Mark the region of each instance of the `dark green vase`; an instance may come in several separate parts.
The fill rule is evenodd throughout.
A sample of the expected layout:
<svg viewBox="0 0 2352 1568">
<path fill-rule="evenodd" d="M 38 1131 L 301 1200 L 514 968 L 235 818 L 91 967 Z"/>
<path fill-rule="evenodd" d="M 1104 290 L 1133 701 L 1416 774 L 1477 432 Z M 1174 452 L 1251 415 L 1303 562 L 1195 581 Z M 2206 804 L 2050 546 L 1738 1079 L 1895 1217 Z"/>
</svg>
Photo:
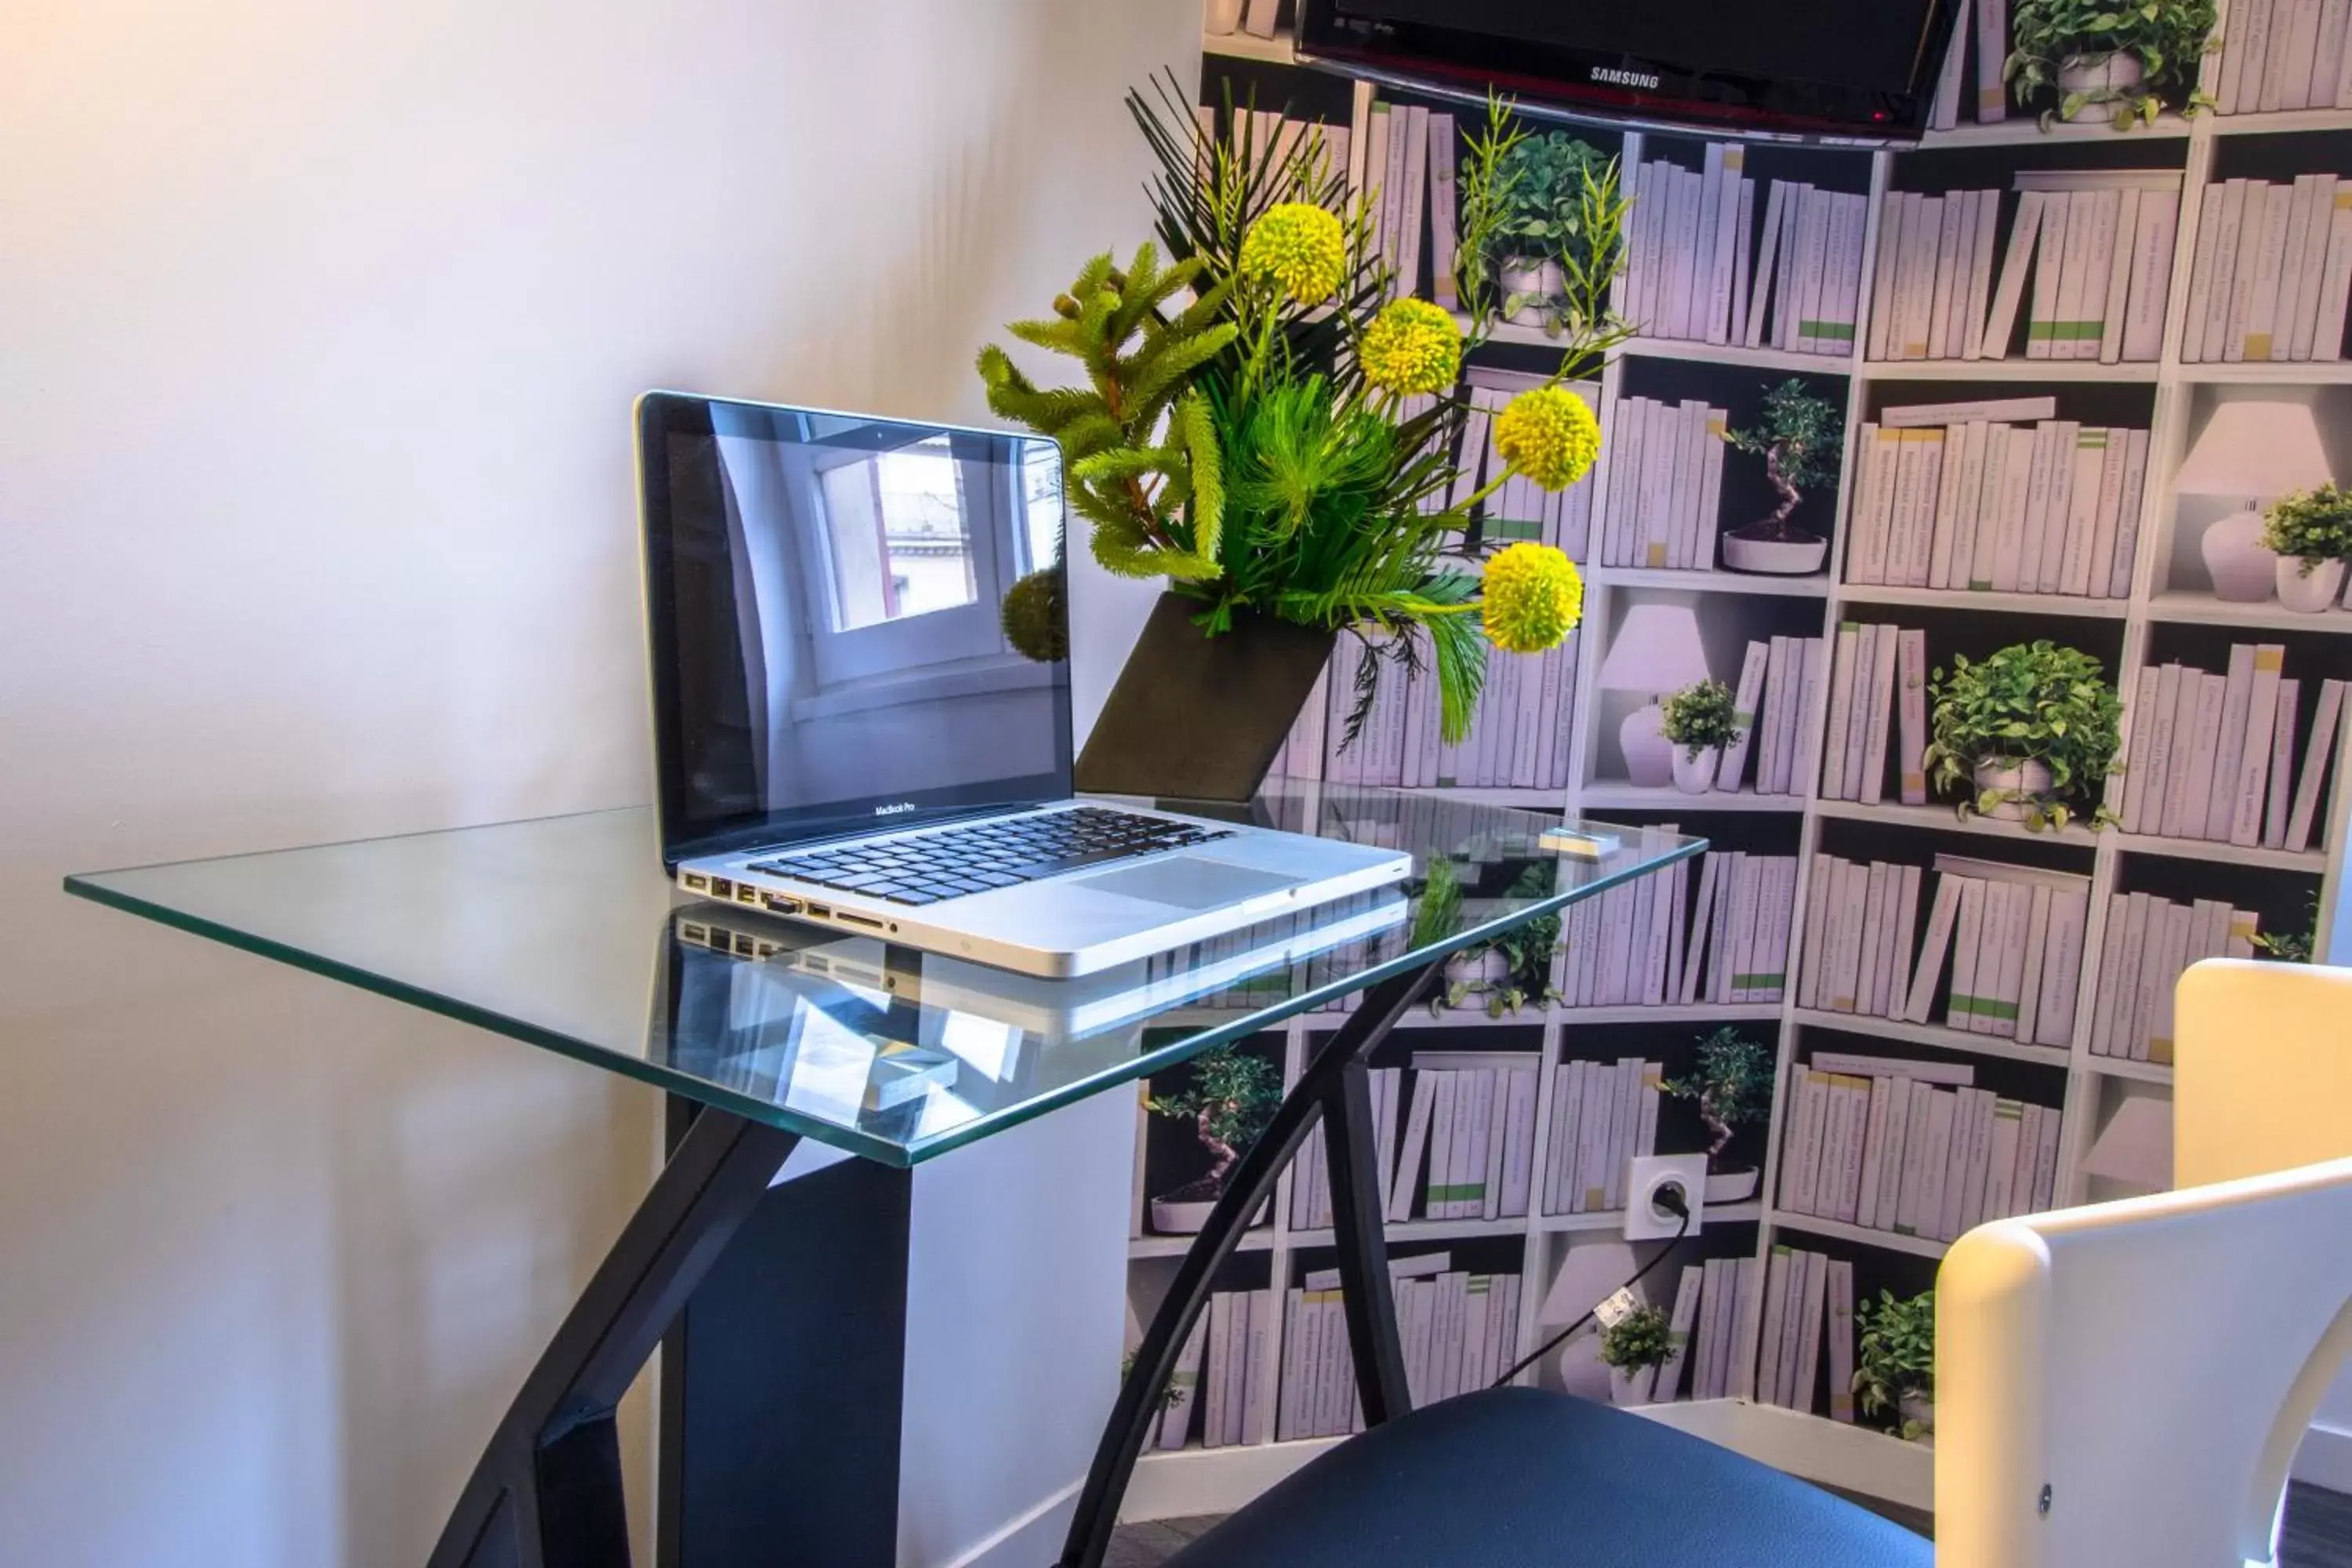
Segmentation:
<svg viewBox="0 0 2352 1568">
<path fill-rule="evenodd" d="M 1085 792 L 1213 801 L 1247 801 L 1256 791 L 1331 654 L 1335 635 L 1259 616 L 1237 616 L 1230 631 L 1211 637 L 1192 623 L 1201 602 L 1169 592 L 1159 598 L 1076 762 L 1076 788 Z"/>
</svg>

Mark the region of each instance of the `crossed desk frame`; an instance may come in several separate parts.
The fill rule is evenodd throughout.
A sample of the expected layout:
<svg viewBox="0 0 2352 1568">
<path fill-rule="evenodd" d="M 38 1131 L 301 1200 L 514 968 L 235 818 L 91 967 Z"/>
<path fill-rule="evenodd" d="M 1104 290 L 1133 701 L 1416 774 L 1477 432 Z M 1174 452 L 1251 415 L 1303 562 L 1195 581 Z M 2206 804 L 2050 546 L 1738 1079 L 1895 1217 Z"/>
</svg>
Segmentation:
<svg viewBox="0 0 2352 1568">
<path fill-rule="evenodd" d="M 429 1557 L 430 1568 L 629 1568 L 631 1558 L 615 1410 L 622 1395 L 799 1142 L 799 1135 L 708 1107 L 698 1113 L 503 1416 Z M 1160 1394 L 1211 1294 L 1212 1282 L 1318 1118 L 1325 1120 L 1339 1273 L 1358 1392 L 1367 1425 L 1380 1424 L 1410 1409 L 1378 1188 L 1370 1084 L 1364 1061 L 1428 988 L 1445 961 L 1443 956 L 1369 986 L 1357 1011 L 1317 1050 L 1262 1136 L 1242 1158 L 1179 1269 L 1134 1358 L 1077 1502 L 1058 1568 L 1100 1568 L 1133 1468 L 1160 1410 Z"/>
</svg>

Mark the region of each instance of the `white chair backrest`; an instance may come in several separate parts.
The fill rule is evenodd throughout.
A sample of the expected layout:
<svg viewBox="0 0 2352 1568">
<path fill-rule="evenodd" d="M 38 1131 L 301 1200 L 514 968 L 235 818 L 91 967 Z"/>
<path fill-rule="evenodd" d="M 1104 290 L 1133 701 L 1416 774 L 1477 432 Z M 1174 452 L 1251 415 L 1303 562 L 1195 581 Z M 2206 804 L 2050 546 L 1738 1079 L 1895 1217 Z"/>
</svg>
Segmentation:
<svg viewBox="0 0 2352 1568">
<path fill-rule="evenodd" d="M 1954 1244 L 1938 1274 L 1936 1492 L 1938 1568 L 2231 1568 L 2268 1562 L 2288 1466 L 2322 1395 L 2352 1349 L 2352 972 L 2220 962 L 2197 965 L 2181 980 L 2177 1008 L 2176 1166 L 2181 1191 L 1986 1225 Z"/>
</svg>

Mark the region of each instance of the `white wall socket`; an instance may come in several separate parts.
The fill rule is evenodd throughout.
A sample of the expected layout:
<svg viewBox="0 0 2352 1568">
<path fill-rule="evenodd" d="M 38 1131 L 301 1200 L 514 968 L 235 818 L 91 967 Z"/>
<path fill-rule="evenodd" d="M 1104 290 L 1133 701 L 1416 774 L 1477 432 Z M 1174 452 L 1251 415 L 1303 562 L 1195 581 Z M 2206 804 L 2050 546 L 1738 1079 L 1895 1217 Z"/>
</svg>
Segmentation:
<svg viewBox="0 0 2352 1568">
<path fill-rule="evenodd" d="M 1707 1159 L 1704 1153 L 1633 1158 L 1630 1163 L 1623 1234 L 1627 1240 L 1672 1239 L 1678 1234 L 1696 1235 L 1702 1227 Z M 1690 1216 L 1686 1230 L 1678 1215 L 1656 1204 L 1659 1192 L 1676 1187 Z"/>
</svg>

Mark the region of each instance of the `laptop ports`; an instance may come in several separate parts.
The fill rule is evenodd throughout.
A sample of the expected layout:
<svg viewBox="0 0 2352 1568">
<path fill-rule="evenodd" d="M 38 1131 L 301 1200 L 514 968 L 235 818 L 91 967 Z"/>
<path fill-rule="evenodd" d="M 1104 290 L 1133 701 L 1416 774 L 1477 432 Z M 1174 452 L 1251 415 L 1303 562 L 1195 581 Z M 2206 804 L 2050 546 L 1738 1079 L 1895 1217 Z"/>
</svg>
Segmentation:
<svg viewBox="0 0 2352 1568">
<path fill-rule="evenodd" d="M 714 877 L 709 879 L 709 891 L 715 897 L 720 900 L 731 899 L 734 885 L 730 879 Z"/>
<path fill-rule="evenodd" d="M 885 929 L 885 921 L 864 914 L 844 910 L 837 912 L 836 917 L 842 923 L 879 931 Z"/>
<path fill-rule="evenodd" d="M 802 912 L 803 907 L 801 900 L 786 896 L 770 894 L 764 896 L 765 906 L 772 912 L 786 915 L 796 915 Z"/>
<path fill-rule="evenodd" d="M 689 873 L 684 877 L 685 885 L 691 891 L 709 891 L 709 880 L 705 875 Z"/>
<path fill-rule="evenodd" d="M 739 885 L 736 893 L 736 899 L 739 903 L 755 906 L 760 900 L 760 895 L 755 889 L 748 885 Z"/>
<path fill-rule="evenodd" d="M 831 919 L 832 911 L 828 906 L 813 902 L 805 904 L 805 911 L 808 916 L 816 919 Z"/>
</svg>

